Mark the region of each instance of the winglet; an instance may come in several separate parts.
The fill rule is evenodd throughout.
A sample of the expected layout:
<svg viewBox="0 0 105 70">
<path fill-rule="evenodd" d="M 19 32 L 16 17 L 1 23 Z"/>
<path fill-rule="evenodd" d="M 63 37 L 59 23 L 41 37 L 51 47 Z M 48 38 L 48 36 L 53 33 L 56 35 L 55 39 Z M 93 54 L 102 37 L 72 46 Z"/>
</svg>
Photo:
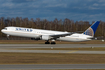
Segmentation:
<svg viewBox="0 0 105 70">
<path fill-rule="evenodd" d="M 96 22 L 87 29 L 83 34 L 87 35 L 94 36 L 95 33 L 100 22 L 101 21 L 98 21 Z"/>
</svg>

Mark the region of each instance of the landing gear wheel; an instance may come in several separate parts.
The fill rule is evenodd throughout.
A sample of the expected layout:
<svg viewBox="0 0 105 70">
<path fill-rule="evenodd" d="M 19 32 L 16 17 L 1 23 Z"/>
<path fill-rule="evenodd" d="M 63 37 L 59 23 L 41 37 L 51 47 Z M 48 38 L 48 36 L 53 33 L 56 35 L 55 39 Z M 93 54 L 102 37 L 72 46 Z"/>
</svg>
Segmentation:
<svg viewBox="0 0 105 70">
<path fill-rule="evenodd" d="M 57 44 L 55 42 L 51 42 L 51 44 Z"/>
<path fill-rule="evenodd" d="M 50 42 L 48 41 L 46 42 L 44 43 L 46 44 L 50 44 Z"/>
</svg>

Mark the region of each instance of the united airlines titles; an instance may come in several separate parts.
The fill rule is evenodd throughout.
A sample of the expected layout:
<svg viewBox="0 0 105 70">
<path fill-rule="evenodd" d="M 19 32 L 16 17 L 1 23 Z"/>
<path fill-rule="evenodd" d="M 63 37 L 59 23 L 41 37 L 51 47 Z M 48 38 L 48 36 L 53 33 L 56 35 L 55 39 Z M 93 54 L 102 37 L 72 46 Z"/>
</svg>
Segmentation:
<svg viewBox="0 0 105 70">
<path fill-rule="evenodd" d="M 23 31 L 32 32 L 33 30 L 32 29 L 22 28 L 16 28 L 16 31 Z"/>
</svg>

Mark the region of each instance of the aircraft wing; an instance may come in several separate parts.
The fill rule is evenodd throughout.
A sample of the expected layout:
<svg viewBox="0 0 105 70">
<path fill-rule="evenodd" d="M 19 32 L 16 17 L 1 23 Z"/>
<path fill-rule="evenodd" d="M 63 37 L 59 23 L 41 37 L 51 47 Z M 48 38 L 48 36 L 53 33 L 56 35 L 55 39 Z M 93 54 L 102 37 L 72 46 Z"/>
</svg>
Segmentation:
<svg viewBox="0 0 105 70">
<path fill-rule="evenodd" d="M 74 34 L 75 33 L 80 33 L 84 31 L 77 31 L 75 32 L 69 32 L 61 34 L 50 35 L 50 37 L 55 38 L 63 37 Z"/>
<path fill-rule="evenodd" d="M 64 37 L 72 34 L 74 33 L 72 33 L 68 32 L 70 33 L 66 33 L 60 34 L 51 35 L 49 36 L 55 38 Z"/>
</svg>

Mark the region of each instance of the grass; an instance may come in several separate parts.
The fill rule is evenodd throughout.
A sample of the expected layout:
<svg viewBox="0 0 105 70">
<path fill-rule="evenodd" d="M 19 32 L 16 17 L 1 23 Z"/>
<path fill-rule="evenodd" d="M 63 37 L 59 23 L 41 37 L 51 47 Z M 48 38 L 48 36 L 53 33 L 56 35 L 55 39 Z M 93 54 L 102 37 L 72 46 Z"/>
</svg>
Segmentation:
<svg viewBox="0 0 105 70">
<path fill-rule="evenodd" d="M 40 41 L 30 40 L 0 40 L 0 44 L 44 44 L 46 42 L 41 40 Z M 61 41 L 63 42 L 57 41 L 55 42 L 58 44 L 105 44 L 105 42 L 103 42 L 100 40 L 91 40 L 93 41 L 80 42 L 67 42 Z"/>
<path fill-rule="evenodd" d="M 59 54 L 61 53 L 55 54 L 51 54 L 37 53 L 0 53 L 0 64 L 98 64 L 105 63 L 105 54 Z"/>
</svg>

